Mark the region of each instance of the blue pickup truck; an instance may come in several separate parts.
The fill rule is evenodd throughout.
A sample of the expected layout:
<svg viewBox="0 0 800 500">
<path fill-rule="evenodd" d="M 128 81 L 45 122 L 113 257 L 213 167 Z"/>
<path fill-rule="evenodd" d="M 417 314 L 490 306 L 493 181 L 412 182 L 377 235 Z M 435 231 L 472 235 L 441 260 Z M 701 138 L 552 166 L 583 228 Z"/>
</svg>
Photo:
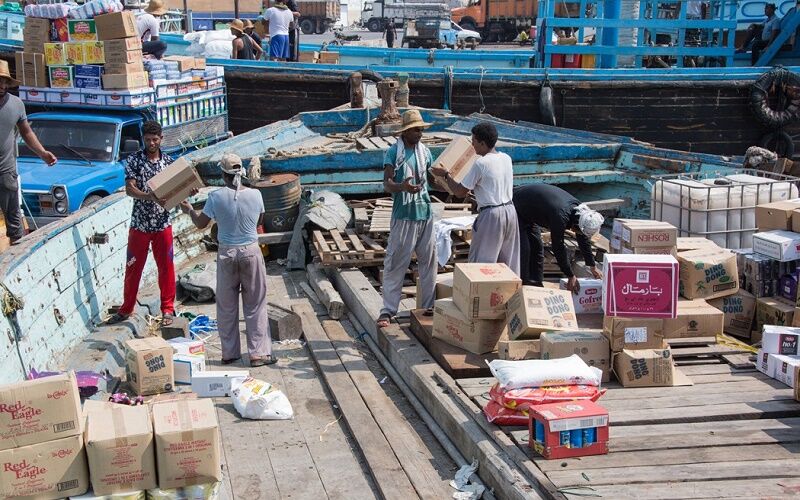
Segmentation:
<svg viewBox="0 0 800 500">
<path fill-rule="evenodd" d="M 57 155 L 58 163 L 52 167 L 47 166 L 21 141 L 19 145 L 18 167 L 20 175 L 24 212 L 35 227 L 60 219 L 124 187 L 124 169 L 127 158 L 143 147 L 141 127 L 145 120 L 157 120 L 162 124 L 164 133 L 162 149 L 174 158 L 229 137 L 226 98 L 224 82 L 220 79 L 209 79 L 208 89 L 199 91 L 182 88 L 156 88 L 134 105 L 100 105 L 41 103 L 31 99 L 56 99 L 40 95 L 59 91 L 51 89 L 20 89 L 20 95 L 26 105 L 31 126 L 44 147 Z"/>
</svg>

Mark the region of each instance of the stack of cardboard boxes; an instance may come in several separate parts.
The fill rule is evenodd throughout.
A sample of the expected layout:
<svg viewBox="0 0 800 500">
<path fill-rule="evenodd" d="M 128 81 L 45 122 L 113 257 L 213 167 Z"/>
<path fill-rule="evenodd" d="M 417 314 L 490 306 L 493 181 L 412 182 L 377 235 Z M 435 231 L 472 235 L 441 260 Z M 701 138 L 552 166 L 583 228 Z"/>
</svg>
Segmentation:
<svg viewBox="0 0 800 500">
<path fill-rule="evenodd" d="M 800 400 L 800 328 L 773 326 L 768 325 L 763 328 L 761 342 L 762 348 L 757 352 L 756 368 L 770 377 L 794 388 L 795 399 Z"/>
</svg>

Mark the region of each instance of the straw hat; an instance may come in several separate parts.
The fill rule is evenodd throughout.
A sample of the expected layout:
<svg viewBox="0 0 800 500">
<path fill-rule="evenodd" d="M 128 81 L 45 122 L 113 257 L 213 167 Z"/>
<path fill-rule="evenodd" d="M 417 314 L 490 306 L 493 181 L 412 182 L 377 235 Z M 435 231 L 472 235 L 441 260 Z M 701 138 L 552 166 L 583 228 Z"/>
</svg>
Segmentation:
<svg viewBox="0 0 800 500">
<path fill-rule="evenodd" d="M 150 0 L 149 5 L 145 8 L 145 12 L 149 13 L 155 16 L 160 16 L 166 14 L 168 10 L 165 5 L 163 0 Z"/>
<path fill-rule="evenodd" d="M 245 25 L 241 19 L 234 19 L 229 25 L 230 28 L 241 33 L 245 32 L 244 31 Z"/>
<path fill-rule="evenodd" d="M 255 27 L 252 21 L 248 19 L 247 19 L 245 20 L 244 21 L 244 29 L 254 28 Z"/>
<path fill-rule="evenodd" d="M 412 128 L 428 128 L 432 124 L 424 122 L 421 115 L 419 111 L 415 109 L 411 109 L 403 113 L 402 118 L 402 125 L 398 132 L 402 132 Z"/>
<path fill-rule="evenodd" d="M 10 74 L 8 62 L 4 60 L 0 60 L 0 78 L 4 78 L 8 80 L 11 87 L 19 86 L 20 82 L 13 78 Z"/>
</svg>

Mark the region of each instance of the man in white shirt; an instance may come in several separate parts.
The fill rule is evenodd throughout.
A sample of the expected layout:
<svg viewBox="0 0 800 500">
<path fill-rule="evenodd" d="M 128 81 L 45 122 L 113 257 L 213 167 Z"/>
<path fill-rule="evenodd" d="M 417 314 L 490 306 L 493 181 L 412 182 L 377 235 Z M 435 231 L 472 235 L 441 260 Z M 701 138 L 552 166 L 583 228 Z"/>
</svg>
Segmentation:
<svg viewBox="0 0 800 500">
<path fill-rule="evenodd" d="M 289 35 L 290 25 L 294 19 L 294 15 L 283 0 L 276 0 L 274 6 L 269 8 L 264 12 L 263 16 L 268 25 L 269 34 L 270 38 L 269 43 L 269 55 L 271 60 L 276 61 L 287 61 L 290 57 L 290 52 Z"/>
<path fill-rule="evenodd" d="M 481 156 L 460 183 L 453 180 L 445 169 L 436 167 L 430 169 L 433 174 L 444 178 L 454 195 L 463 199 L 472 189 L 478 206 L 479 214 L 473 225 L 473 232 L 468 261 L 478 263 L 504 263 L 516 273 L 520 273 L 520 240 L 517 215 L 513 205 L 513 167 L 511 159 L 507 154 L 498 152 L 495 148 L 498 138 L 497 130 L 490 122 L 480 122 L 472 128 L 472 144 L 477 154 Z"/>
<path fill-rule="evenodd" d="M 159 59 L 163 56 L 167 49 L 167 44 L 159 39 L 160 28 L 159 27 L 159 18 L 168 12 L 163 0 L 150 0 L 149 5 L 145 8 L 144 12 L 136 16 L 136 26 L 137 32 L 142 42 L 142 50 L 144 54 L 150 54 Z"/>
</svg>

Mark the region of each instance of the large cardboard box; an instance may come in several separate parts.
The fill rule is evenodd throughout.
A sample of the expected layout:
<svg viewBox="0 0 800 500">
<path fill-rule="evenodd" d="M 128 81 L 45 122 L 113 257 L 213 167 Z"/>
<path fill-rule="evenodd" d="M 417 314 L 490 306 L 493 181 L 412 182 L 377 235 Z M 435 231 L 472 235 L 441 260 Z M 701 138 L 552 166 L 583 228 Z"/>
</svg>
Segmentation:
<svg viewBox="0 0 800 500">
<path fill-rule="evenodd" d="M 724 323 L 724 312 L 710 305 L 705 300 L 699 299 L 697 300 L 687 300 L 679 301 L 676 319 L 664 319 L 663 326 L 664 338 L 711 337 L 723 333 Z"/>
<path fill-rule="evenodd" d="M 573 332 L 542 332 L 540 339 L 541 359 L 554 359 L 568 357 L 576 353 L 588 365 L 603 370 L 602 381 L 609 382 L 611 369 L 609 341 L 601 332 L 575 331 Z"/>
<path fill-rule="evenodd" d="M 614 373 L 621 385 L 625 387 L 654 387 L 671 386 L 692 385 L 691 380 L 674 367 L 671 349 L 658 349 L 632 350 L 624 349 L 620 352 L 614 354 L 613 365 Z"/>
<path fill-rule="evenodd" d="M 627 255 L 612 254 L 604 256 L 603 269 L 603 311 L 607 316 L 672 318 L 676 317 L 679 276 L 677 260 L 669 255 Z"/>
<path fill-rule="evenodd" d="M 472 167 L 478 157 L 472 145 L 471 141 L 468 137 L 460 136 L 452 141 L 434 162 L 434 166 L 447 170 L 454 181 L 461 182 Z M 437 178 L 437 183 L 444 189 L 451 194 L 453 194 L 444 178 Z"/>
<path fill-rule="evenodd" d="M 453 273 L 442 273 L 436 275 L 436 283 L 434 296 L 435 300 L 448 298 L 452 298 L 453 294 Z M 416 287 L 416 304 L 417 308 L 423 308 L 422 299 L 422 292 L 419 279 L 418 277 Z"/>
<path fill-rule="evenodd" d="M 679 252 L 702 249 L 721 249 L 718 245 L 709 239 L 702 237 L 677 237 L 676 249 Z"/>
<path fill-rule="evenodd" d="M 48 87 L 48 74 L 45 62 L 44 54 L 37 53 L 15 52 L 16 73 L 17 79 L 22 85 L 36 87 Z"/>
<path fill-rule="evenodd" d="M 184 401 L 160 403 L 152 406 L 153 423 L 156 447 L 156 459 L 158 471 L 158 484 L 161 489 L 174 488 L 216 482 L 222 479 L 221 467 L 219 427 L 213 402 L 209 400 L 189 400 Z"/>
<path fill-rule="evenodd" d="M 178 69 L 181 73 L 195 69 L 196 61 L 194 57 L 188 56 L 174 55 L 163 57 L 163 60 L 168 61 L 173 61 L 178 63 Z"/>
<path fill-rule="evenodd" d="M 144 406 L 131 406 L 118 405 L 114 408 L 93 409 L 87 416 L 87 426 L 85 438 L 89 469 L 94 493 L 98 495 L 108 495 L 135 490 L 145 490 L 157 487 L 153 433 L 149 409 Z"/>
<path fill-rule="evenodd" d="M 540 359 L 541 356 L 540 339 L 529 339 L 527 340 L 500 340 L 498 343 L 498 358 L 505 360 L 515 360 Z"/>
<path fill-rule="evenodd" d="M 88 42 L 97 41 L 97 31 L 94 19 L 70 19 L 67 21 L 68 25 L 69 42 Z"/>
<path fill-rule="evenodd" d="M 81 434 L 81 410 L 79 392 L 74 373 L 70 373 L 57 375 L 0 386 L 0 449 L 6 449 L 34 444 Z"/>
<path fill-rule="evenodd" d="M 138 62 L 143 62 L 143 55 L 140 43 L 139 47 L 129 48 L 137 43 L 130 43 L 126 40 L 134 40 L 138 42 L 138 38 L 133 39 L 114 40 L 102 42 L 104 47 L 104 58 L 106 63 L 117 64 L 128 64 Z"/>
<path fill-rule="evenodd" d="M 168 211 L 177 206 L 189 196 L 193 190 L 203 188 L 203 183 L 192 164 L 184 158 L 179 158 L 147 182 L 148 187 L 159 199 L 167 201 L 164 206 Z"/>
<path fill-rule="evenodd" d="M 665 347 L 663 331 L 663 320 L 652 318 L 638 318 L 604 317 L 603 333 L 609 341 L 609 345 L 612 352 L 618 352 L 624 349 L 638 350 L 643 349 L 660 349 Z"/>
<path fill-rule="evenodd" d="M 174 380 L 173 349 L 162 337 L 148 337 L 140 339 L 134 339 L 126 341 L 126 373 L 130 384 L 139 395 L 149 395 L 172 391 L 174 386 Z"/>
<path fill-rule="evenodd" d="M 578 278 L 578 282 L 580 286 L 578 293 L 572 295 L 574 309 L 577 314 L 602 314 L 602 289 L 603 283 L 602 279 L 584 278 Z M 568 278 L 562 278 L 559 283 L 561 289 L 566 290 Z"/>
<path fill-rule="evenodd" d="M 643 220 L 635 222 L 629 220 L 622 223 L 621 236 L 622 245 L 631 248 L 662 247 L 671 247 L 676 245 L 677 235 L 677 228 L 668 223 L 660 221 L 645 221 Z"/>
<path fill-rule="evenodd" d="M 317 63 L 319 56 L 319 51 L 300 51 L 298 57 L 298 62 L 303 63 Z"/>
<path fill-rule="evenodd" d="M 31 39 L 43 43 L 50 41 L 51 29 L 51 22 L 49 19 L 33 17 L 26 17 L 23 32 L 23 38 L 26 40 Z"/>
<path fill-rule="evenodd" d="M 105 74 L 114 75 L 123 75 L 145 73 L 144 64 L 140 61 L 124 64 L 116 63 L 105 63 Z"/>
<path fill-rule="evenodd" d="M 741 337 L 749 338 L 752 330 L 752 325 L 756 310 L 756 298 L 745 290 L 741 289 L 734 295 L 715 299 L 708 301 L 709 304 L 721 310 L 724 315 L 724 323 L 723 332 Z"/>
<path fill-rule="evenodd" d="M 793 321 L 795 305 L 778 297 L 764 297 L 757 299 L 756 318 L 756 329 L 761 330 L 764 325 L 785 326 L 790 327 Z"/>
<path fill-rule="evenodd" d="M 774 231 L 760 232 L 753 235 L 753 251 L 757 253 L 778 261 L 786 262 L 800 259 L 800 234 L 788 231 L 772 230 Z"/>
<path fill-rule="evenodd" d="M 67 64 L 66 59 L 65 43 L 45 43 L 44 48 L 45 62 L 47 66 L 58 66 Z"/>
<path fill-rule="evenodd" d="M 677 253 L 677 257 L 680 267 L 680 292 L 686 299 L 711 299 L 735 294 L 739 287 L 739 278 L 736 257 L 732 252 L 722 249 L 700 249 Z"/>
<path fill-rule="evenodd" d="M 773 367 L 773 373 L 771 376 L 775 379 L 791 387 L 794 387 L 796 383 L 795 377 L 797 368 L 800 367 L 800 356 L 790 356 L 774 354 L 767 354 L 771 358 L 770 363 Z"/>
<path fill-rule="evenodd" d="M 326 64 L 339 64 L 340 56 L 339 52 L 323 51 L 319 53 L 319 63 Z"/>
<path fill-rule="evenodd" d="M 123 39 L 129 37 L 137 37 L 135 14 L 130 10 L 119 12 L 99 15 L 94 18 L 97 34 L 97 40 L 103 41 L 108 40 Z"/>
<path fill-rule="evenodd" d="M 756 225 L 759 231 L 781 230 L 792 231 L 792 213 L 800 207 L 800 200 L 789 200 L 758 205 L 755 209 Z"/>
<path fill-rule="evenodd" d="M 505 320 L 488 320 L 470 319 L 454 304 L 452 299 L 443 299 L 435 301 L 432 336 L 442 340 L 447 343 L 477 354 L 492 352 L 496 349 L 498 341 L 505 330 Z"/>
<path fill-rule="evenodd" d="M 508 300 L 507 322 L 509 330 L 509 338 L 513 340 L 524 338 L 538 338 L 543 331 L 573 331 L 579 329 L 570 291 L 530 286 L 523 286 Z"/>
<path fill-rule="evenodd" d="M 453 281 L 453 299 L 455 304 L 467 317 L 475 319 L 499 319 L 505 317 L 507 300 L 521 287 L 521 280 L 508 266 L 502 264 L 459 263 L 455 265 Z"/>
<path fill-rule="evenodd" d="M 59 499 L 85 493 L 89 486 L 89 479 L 83 435 L 75 435 L 56 440 L 0 451 L 0 497 L 5 499 L 9 498 L 31 500 Z"/>
<path fill-rule="evenodd" d="M 145 88 L 149 86 L 148 74 L 145 71 L 140 73 L 114 74 L 104 74 L 102 78 L 103 88 L 107 90 L 129 90 Z"/>
<path fill-rule="evenodd" d="M 800 354 L 800 328 L 785 327 L 779 326 L 767 325 L 763 328 L 761 341 L 762 345 L 762 351 L 769 354 L 778 354 L 795 356 Z"/>
<path fill-rule="evenodd" d="M 105 47 L 104 42 L 84 42 L 83 45 L 84 53 L 84 57 L 86 64 L 104 64 L 106 61 L 104 47 Z"/>
<path fill-rule="evenodd" d="M 800 366 L 795 366 L 794 383 L 794 398 L 796 401 L 800 401 Z"/>
</svg>

